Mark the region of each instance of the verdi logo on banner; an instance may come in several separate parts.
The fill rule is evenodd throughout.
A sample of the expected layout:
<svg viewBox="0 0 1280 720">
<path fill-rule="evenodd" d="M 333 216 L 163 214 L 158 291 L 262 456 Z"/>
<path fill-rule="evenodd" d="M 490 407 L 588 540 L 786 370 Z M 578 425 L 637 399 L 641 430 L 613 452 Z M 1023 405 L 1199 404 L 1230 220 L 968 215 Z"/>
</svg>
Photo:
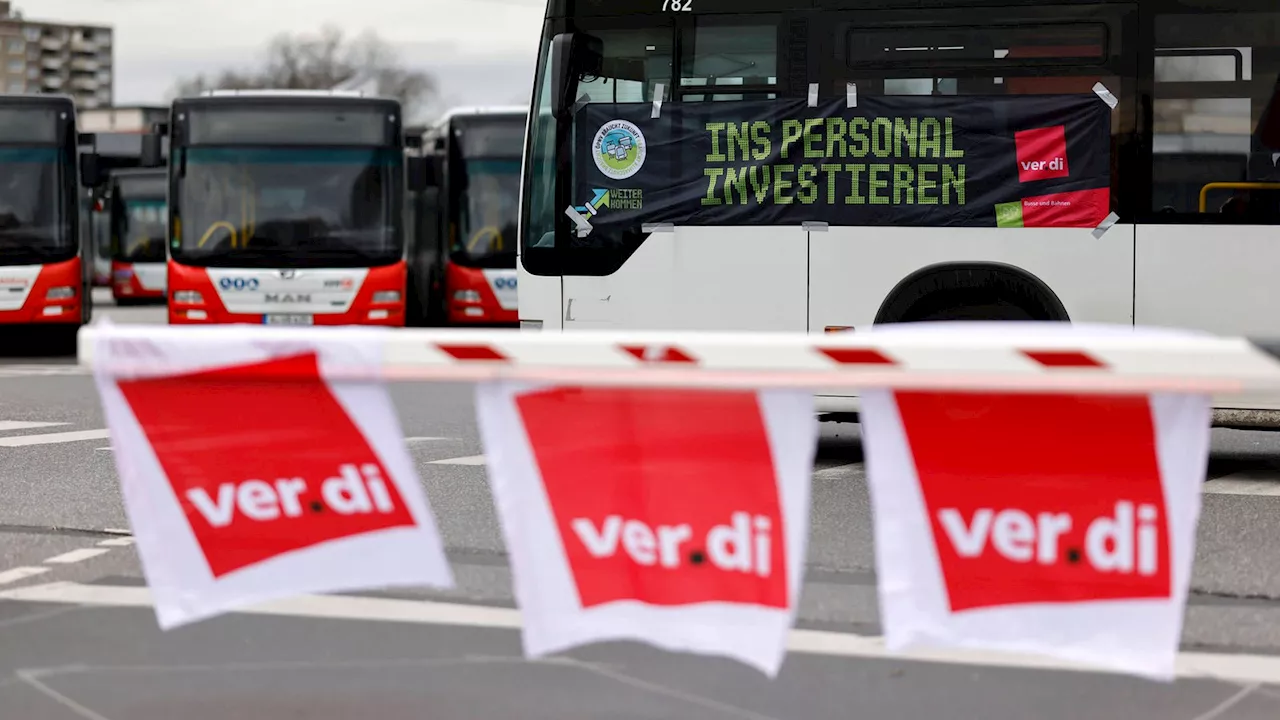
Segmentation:
<svg viewBox="0 0 1280 720">
<path fill-rule="evenodd" d="M 320 375 L 314 352 L 237 367 L 180 376 L 119 381 L 119 388 L 139 423 L 146 429 L 152 448 L 215 578 L 291 552 L 335 540 L 394 527 L 411 527 L 416 524 L 383 462 Z M 241 378 L 253 372 L 292 378 L 256 388 Z M 241 452 L 228 452 L 227 435 L 242 440 Z M 268 425 L 246 424 L 248 418 L 270 418 Z"/>
<path fill-rule="evenodd" d="M 1171 589 L 1168 523 L 1150 407 L 1145 397 L 1084 398 L 1061 395 L 1000 395 L 897 392 L 895 396 L 911 450 L 952 611 L 1025 603 L 1170 597 Z M 1089 423 L 1104 415 L 1109 423 L 1107 434 L 1091 432 L 1079 444 L 1064 442 L 1065 437 L 1028 437 L 1016 427 L 1029 416 L 1045 414 L 1065 423 Z M 1009 438 L 1018 438 L 1017 446 L 1006 445 Z"/>
<path fill-rule="evenodd" d="M 591 215 L 596 231 L 633 230 L 637 224 L 659 222 L 689 225 L 770 225 L 818 221 L 838 226 L 877 225 L 1009 227 L 1095 227 L 1110 210 L 1110 108 L 1094 94 L 1082 95 L 968 97 L 870 97 L 849 109 L 841 99 L 811 107 L 801 100 L 669 104 L 653 119 L 650 104 L 589 104 L 578 114 L 579 142 L 591 150 L 580 155 L 576 174 L 578 211 Z"/>
<path fill-rule="evenodd" d="M 781 534 L 784 525 L 767 433 L 754 393 L 686 392 L 676 395 L 649 391 L 560 389 L 520 396 L 517 400 L 584 609 L 619 600 L 636 600 L 660 606 L 713 601 L 740 602 L 782 608 L 788 604 L 786 544 Z M 682 438 L 697 437 L 695 426 L 712 417 L 733 418 L 721 432 L 704 433 L 696 453 Z M 594 434 L 594 441 L 567 454 L 558 452 L 571 425 Z M 726 463 L 734 468 L 733 493 L 724 490 Z"/>
<path fill-rule="evenodd" d="M 568 387 L 502 382 L 477 387 L 478 412 L 493 492 L 510 555 L 516 596 L 522 611 L 524 649 L 531 658 L 597 641 L 635 640 L 670 650 L 734 657 L 774 676 L 781 663 L 798 600 L 806 549 L 809 485 L 818 428 L 811 394 L 803 390 L 738 391 Z"/>
</svg>

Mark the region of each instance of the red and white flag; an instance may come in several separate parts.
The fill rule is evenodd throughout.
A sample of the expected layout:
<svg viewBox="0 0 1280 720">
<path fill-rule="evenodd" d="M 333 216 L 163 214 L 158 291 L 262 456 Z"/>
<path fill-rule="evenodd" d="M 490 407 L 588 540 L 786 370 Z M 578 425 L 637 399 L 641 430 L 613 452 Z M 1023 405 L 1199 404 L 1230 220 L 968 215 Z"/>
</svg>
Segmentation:
<svg viewBox="0 0 1280 720">
<path fill-rule="evenodd" d="M 161 627 L 166 629 L 260 602 L 300 594 L 401 585 L 452 586 L 452 577 L 431 510 L 403 443 L 403 434 L 379 372 L 380 330 L 350 329 L 319 343 L 281 343 L 250 327 L 232 337 L 223 329 L 206 340 L 146 340 L 128 328 L 103 327 L 95 352 L 95 375 L 109 425 L 126 508 Z M 362 380 L 332 380 L 325 377 L 337 368 Z"/>
<path fill-rule="evenodd" d="M 901 650 L 914 646 L 949 646 L 1045 655 L 1160 679 L 1172 679 L 1188 591 L 1209 441 L 1210 397 L 1199 394 L 1113 395 L 875 390 L 861 393 L 861 416 L 873 505 L 881 615 L 889 650 Z"/>
<path fill-rule="evenodd" d="M 478 386 L 478 414 L 493 490 L 513 568 L 516 595 L 522 612 L 525 655 L 535 657 L 594 642 L 631 639 L 669 650 L 732 657 L 775 676 L 785 654 L 785 642 L 798 605 L 808 532 L 809 481 L 818 434 L 812 398 L 806 391 L 690 391 L 651 389 L 590 389 L 498 382 Z"/>
</svg>

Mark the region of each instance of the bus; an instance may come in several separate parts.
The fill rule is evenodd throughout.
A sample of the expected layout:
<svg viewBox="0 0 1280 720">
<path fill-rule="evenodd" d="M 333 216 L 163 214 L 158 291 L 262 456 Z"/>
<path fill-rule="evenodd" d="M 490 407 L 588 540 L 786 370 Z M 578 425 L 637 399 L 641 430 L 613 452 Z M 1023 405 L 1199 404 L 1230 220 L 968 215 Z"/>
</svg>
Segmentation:
<svg viewBox="0 0 1280 720">
<path fill-rule="evenodd" d="M 403 204 L 406 185 L 401 107 L 395 99 L 367 97 L 358 92 L 268 90 L 264 91 L 217 91 L 173 101 L 169 122 L 149 133 L 144 142 L 144 167 L 159 166 L 161 137 L 169 137 L 168 188 L 168 317 L 171 324 L 244 323 L 298 325 L 404 325 L 406 278 Z"/>
<path fill-rule="evenodd" d="M 65 95 L 0 95 L 0 330 L 28 329 L 46 332 L 60 344 L 73 343 L 80 327 L 90 322 L 92 313 L 91 268 L 92 249 L 80 226 L 82 187 L 100 185 L 95 153 L 80 146 L 93 144 L 93 135 L 77 135 L 74 101 Z"/>
<path fill-rule="evenodd" d="M 430 186 L 410 195 L 414 229 L 410 249 L 410 325 L 516 327 L 518 323 L 516 244 L 520 167 L 528 111 L 521 107 L 453 108 L 422 135 L 422 155 Z"/>
<path fill-rule="evenodd" d="M 166 240 L 167 215 L 166 211 L 167 173 L 163 168 L 118 169 L 110 173 L 108 197 L 109 242 L 113 298 L 118 305 L 165 302 L 167 269 Z"/>
<path fill-rule="evenodd" d="M 550 0 L 542 31 L 522 173 L 518 302 L 521 327 L 547 331 L 585 328 L 829 332 L 924 320 L 1039 320 L 1189 328 L 1227 336 L 1280 337 L 1280 285 L 1274 278 L 1280 263 L 1280 115 L 1276 106 L 1280 59 L 1280 7 L 1272 0 L 1092 0 L 939 0 L 922 9 L 918 0 L 654 0 L 623 4 Z M 1215 426 L 1266 429 L 1280 428 L 1280 394 L 1215 398 Z M 817 408 L 825 419 L 856 419 L 857 399 L 846 392 L 817 389 Z"/>
<path fill-rule="evenodd" d="M 94 252 L 94 269 L 93 282 L 94 286 L 109 287 L 113 285 L 111 272 L 110 217 L 109 186 L 105 185 L 85 192 L 82 228 L 91 236 Z M 142 139 L 146 126 L 124 122 L 115 124 L 137 129 L 93 133 L 98 170 L 108 177 L 113 170 L 140 167 Z M 119 120 L 131 120 L 142 121 L 155 108 L 112 108 L 105 112 Z M 81 112 L 80 119 L 87 127 L 112 126 L 107 122 L 102 122 L 102 111 L 87 111 L 97 114 L 86 119 L 87 113 Z M 167 151 L 166 145 L 162 150 L 162 158 Z M 97 118 L 97 123 L 85 122 Z M 167 106 L 163 111 L 167 117 Z"/>
</svg>

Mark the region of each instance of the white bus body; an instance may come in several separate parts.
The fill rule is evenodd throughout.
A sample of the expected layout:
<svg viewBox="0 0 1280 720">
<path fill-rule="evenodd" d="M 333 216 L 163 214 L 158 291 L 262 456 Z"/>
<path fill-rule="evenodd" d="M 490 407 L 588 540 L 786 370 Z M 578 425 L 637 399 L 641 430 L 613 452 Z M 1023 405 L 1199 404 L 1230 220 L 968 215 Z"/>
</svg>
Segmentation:
<svg viewBox="0 0 1280 720">
<path fill-rule="evenodd" d="M 524 164 L 518 306 L 523 327 L 546 331 L 603 328 L 809 332 L 915 319 L 1046 319 L 1186 328 L 1233 336 L 1280 337 L 1280 194 L 1274 189 L 1280 118 L 1271 112 L 1280 66 L 1280 7 L 1271 0 L 1222 0 L 1211 11 L 1190 0 L 1079 3 L 1000 0 L 931 3 L 927 11 L 906 0 L 700 0 L 606 4 L 552 0 L 544 28 Z M 851 83 L 859 95 L 1029 95 L 1085 92 L 1099 82 L 1113 95 L 1111 205 L 1119 219 L 1110 229 L 957 227 L 751 225 L 660 227 L 629 239 L 576 237 L 568 193 L 554 181 L 573 170 L 565 145 L 574 112 L 556 121 L 556 98 L 581 37 L 594 37 L 602 64 L 570 90 L 572 102 L 652 103 L 662 87 L 660 114 L 685 103 L 804 97 L 814 83 L 823 97 L 844 96 Z M 1237 427 L 1280 428 L 1280 395 L 1218 398 L 1215 424 Z M 818 409 L 825 413 L 856 411 L 856 397 L 819 392 Z M 1254 215 L 1226 215 L 1218 210 L 1234 195 L 1253 196 Z M 1067 26 L 1100 38 L 1087 47 L 1053 39 Z M 1201 189 L 1215 182 L 1258 183 L 1248 188 L 1208 188 L 1206 211 L 1199 209 Z M 611 254 L 599 248 L 621 242 L 627 250 Z"/>
</svg>

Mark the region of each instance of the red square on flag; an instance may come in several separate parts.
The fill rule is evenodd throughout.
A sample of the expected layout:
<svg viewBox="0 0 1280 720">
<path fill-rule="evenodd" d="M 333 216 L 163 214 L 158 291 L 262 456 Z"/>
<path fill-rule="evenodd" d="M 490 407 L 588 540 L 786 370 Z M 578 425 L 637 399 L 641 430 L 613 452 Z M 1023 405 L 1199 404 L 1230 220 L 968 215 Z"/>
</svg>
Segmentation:
<svg viewBox="0 0 1280 720">
<path fill-rule="evenodd" d="M 1041 180 L 1069 177 L 1069 169 L 1064 125 L 1048 127 L 1020 131 L 1015 133 L 1016 154 L 1020 181 L 1024 183 Z"/>
<path fill-rule="evenodd" d="M 560 388 L 517 395 L 516 401 L 583 608 L 624 600 L 669 606 L 718 601 L 781 608 L 789 606 L 784 521 L 768 432 L 754 392 Z"/>
<path fill-rule="evenodd" d="M 899 392 L 895 396 L 916 471 L 952 611 L 1021 604 L 1171 597 L 1169 522 L 1158 460 L 1152 410 L 1146 397 L 1035 394 Z"/>
<path fill-rule="evenodd" d="M 118 385 L 149 442 L 187 519 L 215 578 L 289 552 L 356 535 L 394 527 L 415 526 L 415 522 L 380 459 L 321 376 L 314 351 L 300 355 L 175 376 L 119 381 Z"/>
</svg>

